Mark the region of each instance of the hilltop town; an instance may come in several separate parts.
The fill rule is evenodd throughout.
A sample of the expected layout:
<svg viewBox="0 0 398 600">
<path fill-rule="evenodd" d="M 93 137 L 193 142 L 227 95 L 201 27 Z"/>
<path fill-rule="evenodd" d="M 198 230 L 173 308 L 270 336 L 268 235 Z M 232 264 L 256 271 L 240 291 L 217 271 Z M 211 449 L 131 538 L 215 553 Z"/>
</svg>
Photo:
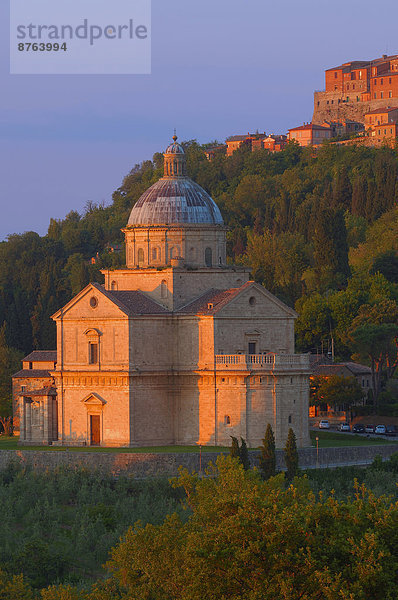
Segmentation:
<svg viewBox="0 0 398 600">
<path fill-rule="evenodd" d="M 213 159 L 217 152 L 225 152 L 230 157 L 240 146 L 247 146 L 253 151 L 264 149 L 274 152 L 282 151 L 290 140 L 294 140 L 301 146 L 318 146 L 328 139 L 333 143 L 356 144 L 367 146 L 395 146 L 398 136 L 398 55 L 384 56 L 368 61 L 350 61 L 325 70 L 325 89 L 314 91 L 314 109 L 312 121 L 289 129 L 287 134 L 248 133 L 241 135 L 233 135 L 227 138 L 224 145 L 209 148 L 206 153 L 209 160 Z"/>
</svg>

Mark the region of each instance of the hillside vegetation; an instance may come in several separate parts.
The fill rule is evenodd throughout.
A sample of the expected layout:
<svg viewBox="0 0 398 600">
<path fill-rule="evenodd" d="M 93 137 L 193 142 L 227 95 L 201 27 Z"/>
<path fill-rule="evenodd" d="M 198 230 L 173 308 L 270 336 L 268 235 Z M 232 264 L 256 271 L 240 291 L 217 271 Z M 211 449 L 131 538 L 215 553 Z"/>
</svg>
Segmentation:
<svg viewBox="0 0 398 600">
<path fill-rule="evenodd" d="M 303 351 L 327 349 L 332 337 L 338 357 L 348 358 L 354 353 L 371 364 L 371 349 L 365 348 L 360 335 L 356 336 L 349 330 L 376 324 L 388 330 L 390 343 L 393 338 L 398 292 L 398 154 L 396 150 L 338 146 L 328 144 L 316 151 L 291 144 L 283 152 L 271 154 L 266 149 L 252 153 L 242 148 L 229 157 L 219 156 L 212 162 L 207 161 L 202 146 L 192 141 L 185 143 L 188 171 L 191 177 L 207 190 L 219 206 L 230 230 L 228 234 L 228 261 L 249 266 L 255 279 L 298 311 L 297 334 L 297 349 Z M 153 158 L 134 167 L 113 195 L 112 205 L 107 206 L 88 203 L 82 216 L 73 210 L 62 220 L 51 219 L 47 235 L 41 237 L 33 232 L 10 236 L 0 248 L 0 395 L 6 394 L 9 373 L 17 369 L 20 357 L 34 349 L 55 349 L 55 326 L 49 317 L 90 281 L 102 281 L 101 267 L 119 267 L 124 262 L 124 249 L 118 253 L 108 251 L 111 245 L 124 243 L 120 229 L 127 223 L 130 210 L 142 193 L 162 175 L 163 156 L 158 152 Z M 391 349 L 380 371 L 389 363 L 388 377 L 393 375 Z M 382 306 L 381 314 L 374 314 L 377 306 Z M 96 264 L 91 264 L 91 257 L 97 257 Z"/>
</svg>

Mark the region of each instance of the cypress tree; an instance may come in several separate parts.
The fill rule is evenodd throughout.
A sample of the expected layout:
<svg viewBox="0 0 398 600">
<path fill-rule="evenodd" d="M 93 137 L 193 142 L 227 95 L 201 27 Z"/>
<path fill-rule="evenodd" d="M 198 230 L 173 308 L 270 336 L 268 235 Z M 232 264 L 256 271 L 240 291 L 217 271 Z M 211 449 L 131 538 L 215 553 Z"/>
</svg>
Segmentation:
<svg viewBox="0 0 398 600">
<path fill-rule="evenodd" d="M 298 472 L 298 454 L 295 434 L 292 428 L 289 428 L 289 430 L 285 448 L 284 449 L 284 453 L 285 461 L 287 469 L 287 476 L 288 480 L 292 480 L 294 476 L 296 476 Z"/>
<path fill-rule="evenodd" d="M 275 440 L 272 428 L 270 424 L 268 423 L 265 434 L 262 444 L 260 458 L 260 468 L 264 479 L 268 479 L 276 474 L 276 463 L 275 444 Z"/>
<path fill-rule="evenodd" d="M 245 440 L 241 437 L 241 446 L 239 450 L 239 454 L 240 462 L 242 463 L 244 470 L 249 470 L 250 468 L 250 463 L 247 445 Z"/>
<path fill-rule="evenodd" d="M 236 437 L 231 436 L 232 443 L 230 449 L 230 456 L 234 458 L 238 458 L 240 461 L 239 443 Z"/>
</svg>

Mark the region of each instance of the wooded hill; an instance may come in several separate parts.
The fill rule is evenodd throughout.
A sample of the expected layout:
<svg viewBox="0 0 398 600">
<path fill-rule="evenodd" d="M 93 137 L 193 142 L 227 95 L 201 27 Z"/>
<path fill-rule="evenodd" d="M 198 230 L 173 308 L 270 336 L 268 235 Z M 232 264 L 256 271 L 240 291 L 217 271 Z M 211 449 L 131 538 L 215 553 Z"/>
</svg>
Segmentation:
<svg viewBox="0 0 398 600">
<path fill-rule="evenodd" d="M 293 143 L 281 152 L 273 154 L 263 149 L 253 153 L 242 147 L 230 157 L 219 155 L 211 163 L 205 158 L 204 147 L 190 141 L 185 143 L 188 174 L 209 192 L 219 206 L 228 227 L 228 261 L 250 266 L 254 278 L 298 311 L 297 348 L 303 351 L 325 348 L 333 334 L 337 354 L 346 359 L 352 354 L 354 343 L 348 339 L 347 333 L 362 307 L 378 305 L 381 300 L 394 303 L 384 307 L 388 314 L 398 298 L 398 150 L 325 145 L 318 150 L 304 149 Z M 162 176 L 163 156 L 158 152 L 151 160 L 134 166 L 114 194 L 111 206 L 88 203 L 82 216 L 73 210 L 62 220 L 51 219 L 47 235 L 41 237 L 33 232 L 12 236 L 0 244 L 0 351 L 0 371 L 4 374 L 14 368 L 17 354 L 12 348 L 25 355 L 33 349 L 55 349 L 55 325 L 48 317 L 90 281 L 103 281 L 99 268 L 123 265 L 124 246 L 120 253 L 109 252 L 109 247 L 123 243 L 122 227 L 127 223 L 130 210 L 142 193 Z M 381 324 L 392 318 L 378 317 Z M 91 264 L 91 257 L 97 257 L 96 264 Z"/>
</svg>

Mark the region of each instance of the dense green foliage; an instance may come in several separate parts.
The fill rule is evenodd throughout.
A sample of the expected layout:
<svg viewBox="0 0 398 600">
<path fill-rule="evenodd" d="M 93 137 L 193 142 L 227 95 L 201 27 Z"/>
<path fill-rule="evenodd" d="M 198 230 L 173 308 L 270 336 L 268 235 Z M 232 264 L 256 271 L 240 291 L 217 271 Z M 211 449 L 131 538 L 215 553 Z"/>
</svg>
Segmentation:
<svg viewBox="0 0 398 600">
<path fill-rule="evenodd" d="M 101 566 L 107 558 L 110 549 L 129 526 L 139 520 L 145 523 L 159 524 L 170 512 L 180 512 L 181 491 L 171 489 L 167 481 L 157 480 L 134 481 L 130 478 L 121 477 L 117 479 L 83 471 L 73 471 L 62 469 L 53 473 L 25 471 L 19 466 L 12 466 L 0 473 L 0 513 L 2 517 L 2 525 L 0 529 L 0 569 L 11 575 L 23 574 L 26 581 L 35 588 L 41 588 L 59 581 L 76 582 L 81 580 L 86 581 L 97 577 Z"/>
<path fill-rule="evenodd" d="M 310 387 L 311 391 L 310 404 L 318 406 L 327 405 L 331 406 L 334 410 L 348 410 L 359 402 L 363 397 L 363 391 L 356 378 L 336 375 L 331 375 L 326 378 L 320 376 L 312 377 Z"/>
<path fill-rule="evenodd" d="M 396 302 L 398 298 L 397 268 L 398 262 L 398 156 L 396 150 L 385 148 L 340 147 L 327 144 L 315 152 L 292 143 L 282 152 L 272 154 L 264 150 L 251 153 L 242 147 L 230 157 L 219 155 L 211 162 L 207 161 L 202 146 L 193 141 L 185 143 L 189 175 L 212 195 L 219 206 L 228 227 L 228 261 L 248 264 L 255 279 L 296 309 L 300 316 L 297 325 L 297 348 L 304 351 L 326 348 L 333 335 L 337 356 L 349 358 L 360 338 L 346 335 L 362 305 L 375 305 L 382 299 Z M 35 349 L 55 349 L 55 326 L 49 317 L 90 281 L 102 281 L 101 268 L 122 266 L 124 260 L 123 235 L 120 230 L 126 224 L 130 210 L 142 193 L 162 175 L 162 155 L 158 153 L 151 160 L 135 166 L 114 193 L 112 204 L 107 206 L 88 203 L 83 216 L 72 210 L 63 220 L 51 220 L 47 235 L 42 237 L 33 232 L 10 236 L 8 241 L 0 243 L 0 327 L 5 323 L 4 334 L 7 347 L 25 353 Z M 0 368 L 0 387 L 9 378 Z M 116 243 L 122 246 L 121 252 L 111 252 Z M 12 350 L 13 365 L 19 356 Z M 0 361 L 3 342 L 0 337 Z M 371 362 L 370 353 L 363 352 Z"/>
<path fill-rule="evenodd" d="M 87 472 L 62 470 L 40 474 L 12 466 L 0 473 L 0 509 L 2 514 L 0 572 L 0 600 L 134 600 L 184 600 L 232 598 L 257 600 L 331 599 L 362 600 L 395 599 L 398 594 L 396 528 L 398 516 L 398 454 L 384 463 L 377 457 L 370 468 L 349 467 L 332 470 L 312 470 L 289 485 L 282 474 L 263 482 L 258 472 L 246 471 L 237 459 L 221 456 L 203 479 L 183 471 L 172 487 L 163 480 L 136 481 L 122 477 L 117 479 Z M 113 545 L 107 578 L 103 578 L 101 567 Z"/>
</svg>

